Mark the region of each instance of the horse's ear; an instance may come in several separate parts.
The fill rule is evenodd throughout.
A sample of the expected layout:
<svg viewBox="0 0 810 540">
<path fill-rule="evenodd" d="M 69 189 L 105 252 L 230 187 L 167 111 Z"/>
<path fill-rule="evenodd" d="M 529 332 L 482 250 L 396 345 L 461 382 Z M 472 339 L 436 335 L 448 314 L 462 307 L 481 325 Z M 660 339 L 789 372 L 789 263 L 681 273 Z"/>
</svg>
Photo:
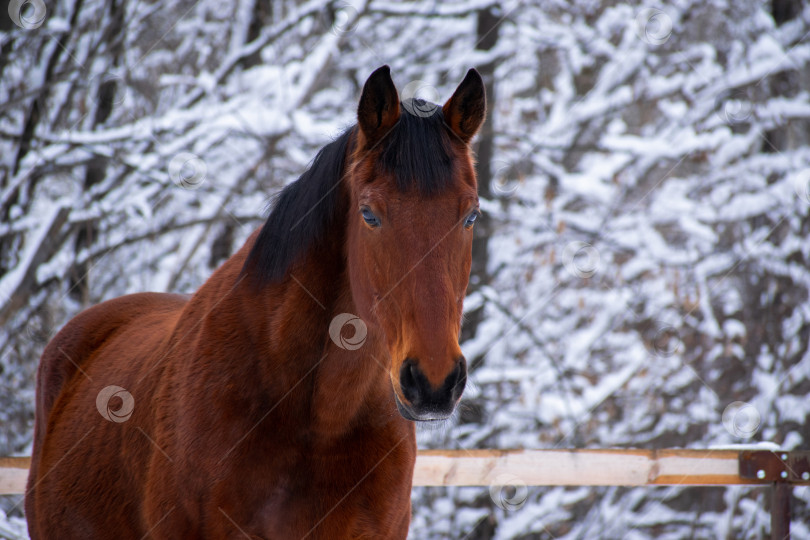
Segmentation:
<svg viewBox="0 0 810 540">
<path fill-rule="evenodd" d="M 373 146 L 396 124 L 400 115 L 399 99 L 396 88 L 391 78 L 389 66 L 384 65 L 373 72 L 365 83 L 358 107 L 358 124 L 365 140 L 365 147 Z"/>
<path fill-rule="evenodd" d="M 486 99 L 484 83 L 479 73 L 474 69 L 470 69 L 453 95 L 443 106 L 443 114 L 446 122 L 455 135 L 465 143 L 469 142 L 482 125 L 486 116 Z"/>
</svg>

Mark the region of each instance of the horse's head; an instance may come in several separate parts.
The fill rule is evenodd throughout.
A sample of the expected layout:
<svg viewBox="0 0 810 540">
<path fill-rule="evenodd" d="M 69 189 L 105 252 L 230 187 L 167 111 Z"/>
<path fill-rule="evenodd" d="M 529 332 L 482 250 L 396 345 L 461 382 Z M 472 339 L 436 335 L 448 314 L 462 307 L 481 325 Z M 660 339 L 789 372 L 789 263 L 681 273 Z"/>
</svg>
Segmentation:
<svg viewBox="0 0 810 540">
<path fill-rule="evenodd" d="M 485 118 L 485 90 L 480 75 L 472 69 L 444 107 L 417 100 L 400 101 L 387 65 L 375 71 L 365 84 L 358 108 L 356 144 L 348 162 L 349 208 L 346 242 L 348 270 L 353 299 L 362 318 L 381 330 L 390 354 L 389 372 L 400 413 L 409 420 L 437 420 L 450 416 L 466 384 L 466 362 L 458 343 L 464 298 L 470 272 L 473 226 L 478 214 L 477 184 L 469 144 Z"/>
</svg>

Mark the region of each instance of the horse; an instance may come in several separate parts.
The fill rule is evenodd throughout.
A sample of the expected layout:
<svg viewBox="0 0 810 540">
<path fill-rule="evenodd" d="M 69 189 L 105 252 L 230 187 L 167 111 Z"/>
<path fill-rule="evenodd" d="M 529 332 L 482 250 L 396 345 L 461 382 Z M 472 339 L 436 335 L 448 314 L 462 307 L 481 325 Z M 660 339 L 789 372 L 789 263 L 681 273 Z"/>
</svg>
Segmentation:
<svg viewBox="0 0 810 540">
<path fill-rule="evenodd" d="M 443 107 L 420 99 L 400 99 L 387 65 L 369 75 L 359 100 L 356 123 L 319 151 L 307 170 L 279 193 L 264 224 L 190 296 L 142 292 L 106 301 L 77 314 L 44 349 L 37 375 L 34 442 L 25 505 L 30 538 L 90 539 L 319 538 L 406 538 L 410 523 L 412 478 L 416 455 L 415 423 L 448 419 L 459 401 L 467 379 L 466 361 L 458 344 L 463 303 L 469 277 L 474 223 L 480 214 L 473 158 L 469 144 L 485 119 L 486 103 L 483 79 L 472 68 Z"/>
</svg>

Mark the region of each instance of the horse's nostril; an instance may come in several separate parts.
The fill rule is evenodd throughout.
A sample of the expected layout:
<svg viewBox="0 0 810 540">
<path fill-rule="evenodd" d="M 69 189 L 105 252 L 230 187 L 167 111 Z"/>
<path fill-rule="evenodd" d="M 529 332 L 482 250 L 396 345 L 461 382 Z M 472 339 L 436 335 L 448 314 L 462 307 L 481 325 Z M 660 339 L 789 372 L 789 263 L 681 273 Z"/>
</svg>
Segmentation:
<svg viewBox="0 0 810 540">
<path fill-rule="evenodd" d="M 400 384 L 404 397 L 413 403 L 417 400 L 419 391 L 418 370 L 415 360 L 407 358 L 403 363 L 400 373 Z"/>
<path fill-rule="evenodd" d="M 458 360 L 454 375 L 455 375 L 455 380 L 452 389 L 453 399 L 456 400 L 460 397 L 466 385 L 467 373 L 465 357 L 460 356 Z"/>
</svg>

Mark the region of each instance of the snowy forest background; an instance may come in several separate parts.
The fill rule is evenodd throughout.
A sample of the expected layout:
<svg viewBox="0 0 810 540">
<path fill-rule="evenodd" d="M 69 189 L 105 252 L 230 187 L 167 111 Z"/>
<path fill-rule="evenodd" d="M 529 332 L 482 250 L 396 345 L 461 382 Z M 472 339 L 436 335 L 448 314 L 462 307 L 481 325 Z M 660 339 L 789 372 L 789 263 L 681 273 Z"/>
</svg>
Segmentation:
<svg viewBox="0 0 810 540">
<path fill-rule="evenodd" d="M 479 68 L 487 83 L 491 116 L 476 144 L 482 205 L 462 347 L 471 363 L 470 380 L 459 415 L 439 429 L 419 430 L 421 448 L 702 448 L 743 443 L 770 443 L 784 449 L 807 449 L 810 436 L 810 268 L 810 8 L 801 0 L 685 0 L 647 5 L 591 0 L 475 0 L 464 2 L 201 0 L 49 0 L 28 2 L 17 22 L 0 12 L 0 455 L 27 455 L 31 448 L 35 368 L 43 346 L 68 319 L 90 304 L 137 290 L 191 292 L 261 224 L 269 197 L 305 169 L 317 150 L 353 121 L 361 86 L 373 69 L 387 63 L 401 92 L 411 81 L 421 97 L 444 102 L 470 66 Z M 765 538 L 769 534 L 768 491 L 763 488 L 527 488 L 515 505 L 485 488 L 414 488 L 411 538 L 522 539 Z M 17 497 L 0 498 L 0 537 L 24 536 Z M 794 488 L 794 538 L 810 538 L 810 489 Z"/>
</svg>

